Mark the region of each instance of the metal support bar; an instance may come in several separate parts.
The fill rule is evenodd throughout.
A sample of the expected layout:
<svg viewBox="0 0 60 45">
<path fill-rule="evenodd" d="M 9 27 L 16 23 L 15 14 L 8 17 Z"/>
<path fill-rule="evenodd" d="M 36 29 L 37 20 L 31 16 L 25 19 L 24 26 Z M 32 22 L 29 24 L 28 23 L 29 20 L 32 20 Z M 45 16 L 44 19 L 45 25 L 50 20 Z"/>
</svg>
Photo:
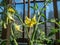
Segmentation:
<svg viewBox="0 0 60 45">
<path fill-rule="evenodd" d="M 34 7 L 36 2 L 37 1 L 33 0 L 34 2 Z M 35 15 L 35 11 L 34 9 L 34 13 Z"/>
<path fill-rule="evenodd" d="M 6 30 L 2 25 L 2 39 L 6 39 L 6 45 L 10 45 L 9 39 L 10 37 L 10 24 L 8 24 Z M 3 0 L 7 2 L 4 2 L 7 4 L 5 5 L 12 4 L 12 0 Z M 5 13 L 6 12 L 6 8 L 4 8 Z"/>
<path fill-rule="evenodd" d="M 30 0 L 28 0 L 28 17 L 30 17 Z"/>
<path fill-rule="evenodd" d="M 47 27 L 46 22 L 46 18 L 44 20 L 45 20 L 45 34 L 47 37 Z M 46 16 L 46 10 L 44 10 L 44 12 L 45 18 Z M 44 0 L 44 4 L 45 6 L 45 1 L 47 0 Z M 43 7 L 46 8 L 46 6 Z"/>
<path fill-rule="evenodd" d="M 10 34 L 11 26 L 9 26 L 12 24 L 10 24 L 6 26 L 8 27 L 7 28 L 6 39 L 6 45 L 10 45 Z"/>
<path fill-rule="evenodd" d="M 28 0 L 28 16 L 30 19 L 30 0 Z M 28 37 L 28 45 L 29 45 L 30 42 L 29 41 L 30 39 Z M 28 33 L 30 29 L 28 26 Z"/>
<path fill-rule="evenodd" d="M 57 0 L 53 0 L 54 10 L 54 15 L 55 19 L 58 19 L 58 15 L 57 6 Z M 56 33 L 56 40 L 60 39 L 59 38 L 59 33 L 60 32 Z M 58 28 L 58 26 L 59 25 L 55 24 L 55 28 Z M 56 45 L 60 45 L 60 44 L 56 42 Z M 58 20 L 57 21 L 58 23 Z"/>
<path fill-rule="evenodd" d="M 25 19 L 25 0 L 23 0 L 24 5 L 23 6 L 23 23 Z M 23 27 L 23 40 L 24 38 L 24 25 Z"/>
</svg>

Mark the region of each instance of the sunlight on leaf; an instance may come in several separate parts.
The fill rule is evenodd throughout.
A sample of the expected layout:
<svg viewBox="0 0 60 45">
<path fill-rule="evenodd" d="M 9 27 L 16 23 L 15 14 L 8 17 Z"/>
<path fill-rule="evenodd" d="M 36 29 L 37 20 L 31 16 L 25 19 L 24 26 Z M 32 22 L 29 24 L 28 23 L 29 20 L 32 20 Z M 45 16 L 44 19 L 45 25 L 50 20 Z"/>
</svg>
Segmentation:
<svg viewBox="0 0 60 45">
<path fill-rule="evenodd" d="M 57 19 L 51 19 L 50 22 L 54 22 L 55 24 L 56 20 Z"/>
<path fill-rule="evenodd" d="M 8 12 L 7 15 L 8 17 L 7 18 L 13 21 L 15 21 L 15 19 L 14 19 L 12 14 Z"/>
</svg>

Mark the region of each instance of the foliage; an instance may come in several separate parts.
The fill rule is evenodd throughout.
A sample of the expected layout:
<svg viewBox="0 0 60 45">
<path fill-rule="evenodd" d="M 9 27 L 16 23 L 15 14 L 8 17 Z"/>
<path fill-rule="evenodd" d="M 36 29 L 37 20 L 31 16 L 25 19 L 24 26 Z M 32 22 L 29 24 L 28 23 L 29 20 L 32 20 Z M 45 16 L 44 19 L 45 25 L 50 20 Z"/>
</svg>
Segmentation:
<svg viewBox="0 0 60 45">
<path fill-rule="evenodd" d="M 29 6 L 32 8 L 36 11 L 39 10 L 39 12 L 36 12 L 33 17 L 34 18 L 29 18 L 27 15 L 25 18 L 25 23 L 23 23 L 23 21 L 19 14 L 18 15 L 17 9 L 16 11 L 14 7 L 13 9 L 13 6 L 9 4 L 6 4 L 8 3 L 4 0 L 1 2 L 1 3 L 4 8 L 3 12 L 1 16 L 1 23 L 0 21 L 1 28 L 2 26 L 5 30 L 7 27 L 7 25 L 11 24 L 10 27 L 11 25 L 10 32 L 11 30 L 10 34 L 11 32 L 10 36 L 10 40 L 9 40 L 11 45 L 18 45 L 17 41 L 15 40 L 19 37 L 15 36 L 17 35 L 21 32 L 24 32 L 22 31 L 20 26 L 23 26 L 27 29 L 25 31 L 27 32 L 27 36 L 29 40 L 30 44 L 31 45 L 37 44 L 41 45 L 45 43 L 48 45 L 49 43 L 49 45 L 53 45 L 53 44 L 56 40 L 53 39 L 51 37 L 59 31 L 60 26 L 60 22 L 57 22 L 56 19 L 51 19 L 46 21 L 49 22 L 51 22 L 57 24 L 59 28 L 58 29 L 52 28 L 51 29 L 50 33 L 47 35 L 45 35 L 45 32 L 41 29 L 40 29 L 39 25 L 41 25 L 45 24 L 45 21 L 41 21 L 41 17 L 44 17 L 42 18 L 46 19 L 46 17 L 44 13 L 42 12 L 46 10 L 46 9 L 45 5 L 46 6 L 52 1 L 50 0 L 43 2 L 46 4 L 42 7 L 44 8 L 37 9 L 39 8 L 37 3 L 35 3 L 35 6 Z M 15 18 L 16 16 L 21 24 L 19 26 L 18 22 L 17 24 Z M 6 44 L 6 40 L 5 40 L 1 42 L 1 45 L 5 45 Z M 29 28 L 33 28 L 31 33 L 30 29 L 29 31 L 28 28 Z M 15 31 L 18 31 L 18 34 L 15 33 Z M 60 42 L 60 40 L 57 40 L 58 41 L 56 42 Z M 38 14 L 37 15 L 37 13 L 38 13 Z M 1 26 L 1 24 L 2 24 L 2 25 Z"/>
</svg>

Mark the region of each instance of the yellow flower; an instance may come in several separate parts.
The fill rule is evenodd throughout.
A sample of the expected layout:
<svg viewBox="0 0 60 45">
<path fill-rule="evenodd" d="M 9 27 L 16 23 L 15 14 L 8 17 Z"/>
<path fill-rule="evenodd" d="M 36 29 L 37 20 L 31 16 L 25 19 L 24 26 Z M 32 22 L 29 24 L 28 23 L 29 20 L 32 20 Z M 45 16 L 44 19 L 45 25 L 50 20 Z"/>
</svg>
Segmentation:
<svg viewBox="0 0 60 45">
<path fill-rule="evenodd" d="M 33 25 L 34 25 L 32 21 L 28 24 L 29 27 L 33 27 Z"/>
<path fill-rule="evenodd" d="M 27 17 L 26 16 L 25 23 L 28 27 L 34 27 L 32 26 L 36 24 L 36 16 L 35 16 L 31 19 Z"/>
<path fill-rule="evenodd" d="M 15 10 L 13 8 L 9 7 L 8 10 L 10 13 L 15 13 Z"/>
<path fill-rule="evenodd" d="M 15 29 L 18 31 L 22 32 L 22 30 L 20 30 L 20 25 L 15 24 Z"/>
</svg>

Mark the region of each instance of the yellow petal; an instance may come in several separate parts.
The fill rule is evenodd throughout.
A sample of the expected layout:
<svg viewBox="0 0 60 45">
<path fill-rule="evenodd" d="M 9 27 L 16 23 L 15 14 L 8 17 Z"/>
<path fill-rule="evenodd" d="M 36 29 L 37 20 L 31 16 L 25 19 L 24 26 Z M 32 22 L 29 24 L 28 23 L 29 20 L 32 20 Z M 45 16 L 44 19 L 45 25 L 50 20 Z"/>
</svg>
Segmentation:
<svg viewBox="0 0 60 45">
<path fill-rule="evenodd" d="M 29 27 L 33 27 L 35 24 L 35 22 L 31 21 L 29 25 Z"/>
<path fill-rule="evenodd" d="M 15 10 L 13 8 L 9 7 L 8 10 L 9 12 L 14 13 L 15 13 Z"/>
<path fill-rule="evenodd" d="M 20 30 L 20 25 L 15 24 L 15 29 L 18 31 L 22 32 L 22 30 Z"/>
<path fill-rule="evenodd" d="M 32 26 L 36 24 L 36 14 L 32 19 L 32 21 L 30 18 L 26 17 L 25 21 L 25 25 L 26 23 L 28 27 L 34 27 Z"/>
<path fill-rule="evenodd" d="M 29 27 L 33 27 L 33 25 L 35 24 L 31 23 L 30 22 Z"/>
<path fill-rule="evenodd" d="M 25 24 L 29 24 L 31 20 L 32 19 L 29 19 L 26 15 Z"/>
<path fill-rule="evenodd" d="M 15 26 L 16 30 L 20 30 L 20 26 L 17 25 Z"/>
<path fill-rule="evenodd" d="M 31 22 L 34 24 L 36 24 L 37 20 L 36 22 L 36 15 L 32 18 Z"/>
</svg>

